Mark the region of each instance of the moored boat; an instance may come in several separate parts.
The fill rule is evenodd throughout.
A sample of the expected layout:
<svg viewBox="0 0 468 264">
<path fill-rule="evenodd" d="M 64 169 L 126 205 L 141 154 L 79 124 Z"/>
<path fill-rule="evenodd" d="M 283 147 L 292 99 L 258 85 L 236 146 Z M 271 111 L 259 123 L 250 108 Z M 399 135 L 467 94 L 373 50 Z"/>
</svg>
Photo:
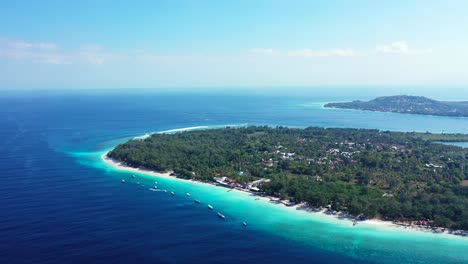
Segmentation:
<svg viewBox="0 0 468 264">
<path fill-rule="evenodd" d="M 213 206 L 209 205 L 208 206 L 207 205 L 208 209 L 213 210 Z"/>
<path fill-rule="evenodd" d="M 219 212 L 217 214 L 218 217 L 224 220 L 225 218 L 225 216 Z"/>
<path fill-rule="evenodd" d="M 200 201 L 195 199 L 194 202 L 198 204 L 202 203 Z"/>
</svg>

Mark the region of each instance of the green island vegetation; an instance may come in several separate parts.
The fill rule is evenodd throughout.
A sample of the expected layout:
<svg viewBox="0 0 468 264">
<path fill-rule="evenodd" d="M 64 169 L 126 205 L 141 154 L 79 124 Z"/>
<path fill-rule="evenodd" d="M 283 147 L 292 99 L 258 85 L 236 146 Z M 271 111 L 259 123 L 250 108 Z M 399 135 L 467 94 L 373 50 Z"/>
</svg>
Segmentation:
<svg viewBox="0 0 468 264">
<path fill-rule="evenodd" d="M 308 127 L 304 129 L 260 127 L 252 127 L 199 130 L 170 134 L 155 134 L 143 140 L 131 140 L 116 147 L 108 156 L 129 166 L 160 171 L 172 171 L 176 177 L 206 181 L 225 180 L 224 175 L 232 187 L 243 188 L 253 188 L 262 193 L 289 200 L 296 203 L 305 202 L 310 206 L 344 212 L 356 216 L 398 221 L 416 221 L 423 219 L 434 226 L 468 230 L 468 186 L 464 186 L 468 179 L 468 151 L 460 147 L 439 144 L 432 141 L 451 141 L 468 140 L 468 135 L 390 132 L 375 130 Z"/>
<path fill-rule="evenodd" d="M 333 108 L 353 109 L 386 112 L 390 112 L 414 114 L 429 115 L 447 116 L 464 117 L 468 117 L 468 102 L 437 101 L 421 96 L 414 96 L 401 95 L 397 96 L 389 96 L 381 97 L 368 101 L 358 101 L 338 103 L 328 103 L 324 107 Z"/>
</svg>

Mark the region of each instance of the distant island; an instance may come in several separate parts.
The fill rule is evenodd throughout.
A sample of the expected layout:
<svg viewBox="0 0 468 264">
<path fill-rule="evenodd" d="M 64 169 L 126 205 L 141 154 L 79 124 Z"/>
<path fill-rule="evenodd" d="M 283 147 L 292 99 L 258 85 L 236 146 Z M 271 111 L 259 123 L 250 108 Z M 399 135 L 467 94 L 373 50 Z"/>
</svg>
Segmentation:
<svg viewBox="0 0 468 264">
<path fill-rule="evenodd" d="M 328 108 L 337 108 L 388 112 L 402 113 L 426 115 L 448 116 L 461 117 L 468 117 L 468 102 L 461 102 L 438 101 L 419 96 L 398 95 L 400 96 L 389 96 L 381 97 L 368 101 L 359 101 L 335 103 L 329 103 L 324 106 Z"/>
<path fill-rule="evenodd" d="M 377 218 L 407 224 L 468 230 L 468 153 L 464 148 L 436 143 L 442 141 L 468 141 L 468 134 L 445 134 L 384 132 L 377 130 L 325 128 L 312 127 L 304 129 L 297 129 L 282 127 L 243 127 L 189 131 L 171 134 L 154 134 L 145 139 L 135 139 L 119 145 L 106 155 L 110 158 L 130 167 L 170 173 L 174 177 L 196 180 L 264 195 L 277 197 L 287 205 L 303 203 L 311 207 L 343 212 L 359 218 Z"/>
</svg>

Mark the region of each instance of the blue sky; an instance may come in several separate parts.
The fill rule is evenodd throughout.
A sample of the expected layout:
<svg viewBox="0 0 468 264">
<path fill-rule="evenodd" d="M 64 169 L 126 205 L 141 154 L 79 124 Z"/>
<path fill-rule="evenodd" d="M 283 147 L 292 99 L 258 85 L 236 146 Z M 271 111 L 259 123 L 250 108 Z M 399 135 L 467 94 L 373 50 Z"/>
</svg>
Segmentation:
<svg viewBox="0 0 468 264">
<path fill-rule="evenodd" d="M 340 1 L 336 0 L 320 1 L 163 1 L 25 1 L 1 1 L 0 11 L 0 89 L 69 88 L 125 88 L 255 86 L 321 86 L 328 85 L 381 86 L 463 86 L 468 84 L 468 35 L 467 1 L 415 1 Z"/>
</svg>

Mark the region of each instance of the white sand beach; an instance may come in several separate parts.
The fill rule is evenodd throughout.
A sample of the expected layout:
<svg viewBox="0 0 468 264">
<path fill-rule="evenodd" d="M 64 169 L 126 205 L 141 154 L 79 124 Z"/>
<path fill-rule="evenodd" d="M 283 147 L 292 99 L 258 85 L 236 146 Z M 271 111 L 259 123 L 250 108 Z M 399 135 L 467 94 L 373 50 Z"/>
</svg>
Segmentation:
<svg viewBox="0 0 468 264">
<path fill-rule="evenodd" d="M 290 206 L 286 205 L 287 201 L 282 201 L 275 197 L 259 195 L 253 193 L 246 190 L 236 189 L 229 189 L 229 192 L 238 192 L 248 194 L 253 196 L 253 199 L 274 204 L 288 210 L 299 210 L 307 212 L 325 217 L 336 218 L 343 218 L 347 219 L 351 224 L 353 220 L 352 217 L 340 212 L 337 212 L 333 214 L 324 209 L 319 210 L 311 207 L 304 203 L 292 205 Z M 199 181 L 189 180 L 179 178 L 172 176 L 170 176 L 170 172 L 159 172 L 151 170 L 130 167 L 123 164 L 106 156 L 108 152 L 101 155 L 102 160 L 109 166 L 120 170 L 124 170 L 129 172 L 142 173 L 149 176 L 185 182 L 187 183 L 204 185 L 217 187 L 226 189 L 218 185 Z M 398 226 L 388 221 L 383 221 L 375 219 L 369 219 L 362 222 L 367 224 L 383 226 L 389 226 L 398 227 Z"/>
<path fill-rule="evenodd" d="M 334 220 L 338 219 L 346 221 L 345 223 L 352 227 L 353 225 L 354 217 L 342 212 L 335 212 L 325 209 L 320 209 L 311 207 L 304 203 L 292 205 L 286 205 L 289 201 L 282 201 L 276 197 L 262 195 L 258 195 L 247 190 L 235 189 L 229 189 L 228 192 L 237 192 L 252 196 L 252 199 L 273 204 L 284 209 L 285 210 L 298 212 L 301 211 L 309 213 L 315 217 L 319 217 L 325 219 Z M 172 172 L 159 172 L 151 170 L 130 167 L 123 164 L 108 157 L 107 156 L 108 151 L 101 155 L 102 160 L 109 166 L 116 169 L 130 172 L 141 173 L 153 177 L 185 182 L 194 185 L 203 185 L 226 189 L 226 187 L 219 186 L 214 183 L 210 183 L 192 180 L 181 179 L 170 175 Z M 451 230 L 440 228 L 426 228 L 419 226 L 409 225 L 376 219 L 365 219 L 367 220 L 357 222 L 359 226 L 374 227 L 379 228 L 403 230 L 408 230 L 460 235 L 461 234 L 467 234 L 462 231 Z"/>
</svg>

